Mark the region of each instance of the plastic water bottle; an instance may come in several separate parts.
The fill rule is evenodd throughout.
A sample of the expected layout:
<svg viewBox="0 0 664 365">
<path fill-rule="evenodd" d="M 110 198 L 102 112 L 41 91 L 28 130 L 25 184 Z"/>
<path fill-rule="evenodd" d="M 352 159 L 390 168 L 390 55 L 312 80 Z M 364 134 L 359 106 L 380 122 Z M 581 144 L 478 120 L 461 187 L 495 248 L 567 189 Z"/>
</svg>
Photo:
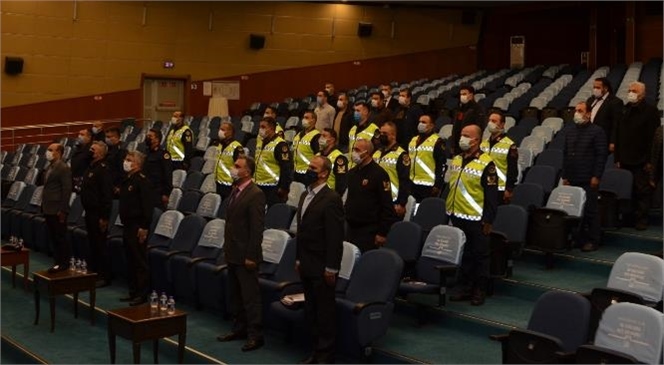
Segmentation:
<svg viewBox="0 0 664 365">
<path fill-rule="evenodd" d="M 159 307 L 160 311 L 166 311 L 167 309 L 167 303 L 168 299 L 165 292 L 162 292 L 161 296 L 160 297 Z"/>
<path fill-rule="evenodd" d="M 74 272 L 76 271 L 76 258 L 72 256 L 70 259 L 69 264 L 69 271 Z"/>
<path fill-rule="evenodd" d="M 167 303 L 167 312 L 170 316 L 171 315 L 175 313 L 175 301 L 173 296 L 170 296 Z"/>
<path fill-rule="evenodd" d="M 18 245 L 20 249 L 23 249 L 24 245 L 24 242 L 22 238 L 19 238 L 18 241 Z"/>
<path fill-rule="evenodd" d="M 86 274 L 87 272 L 87 264 L 85 260 L 82 260 L 81 267 L 81 273 Z"/>
<path fill-rule="evenodd" d="M 159 297 L 156 291 L 153 290 L 150 296 L 150 303 L 151 309 L 155 309 L 156 310 L 159 306 Z"/>
<path fill-rule="evenodd" d="M 76 272 L 81 272 L 81 268 L 82 262 L 80 259 L 76 259 L 75 265 L 76 269 Z"/>
<path fill-rule="evenodd" d="M 11 236 L 9 241 L 12 245 L 16 243 L 16 241 L 17 237 L 15 236 Z"/>
</svg>

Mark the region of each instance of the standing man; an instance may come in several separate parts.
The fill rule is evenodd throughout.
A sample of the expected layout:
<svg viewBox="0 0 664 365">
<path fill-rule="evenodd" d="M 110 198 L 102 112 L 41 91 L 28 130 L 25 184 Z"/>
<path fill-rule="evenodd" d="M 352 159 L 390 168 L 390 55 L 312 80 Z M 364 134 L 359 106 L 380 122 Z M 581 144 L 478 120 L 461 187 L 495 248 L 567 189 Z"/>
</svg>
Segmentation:
<svg viewBox="0 0 664 365">
<path fill-rule="evenodd" d="M 330 82 L 326 82 L 324 86 L 325 92 L 327 93 L 328 97 L 328 104 L 335 108 L 336 109 L 338 98 L 338 97 L 335 92 L 335 88 L 334 84 Z"/>
<path fill-rule="evenodd" d="M 167 207 L 172 188 L 173 163 L 171 161 L 171 155 L 161 146 L 162 134 L 158 128 L 153 128 L 148 131 L 145 139 L 145 143 L 147 148 L 147 158 L 145 164 L 144 172 L 151 184 L 154 192 L 154 196 L 155 206 L 164 209 Z"/>
<path fill-rule="evenodd" d="M 310 161 L 320 150 L 318 141 L 320 137 L 320 132 L 315 128 L 317 119 L 316 113 L 310 111 L 306 111 L 303 116 L 302 121 L 302 125 L 303 129 L 294 137 L 292 144 L 295 171 L 294 180 L 298 182 L 303 183 Z"/>
<path fill-rule="evenodd" d="M 393 122 L 386 122 L 380 128 L 380 140 L 381 148 L 373 154 L 373 160 L 386 171 L 390 180 L 390 190 L 395 212 L 397 216 L 403 218 L 405 214 L 405 208 L 408 198 L 411 193 L 411 182 L 409 177 L 411 160 L 408 153 L 397 143 L 396 126 Z"/>
<path fill-rule="evenodd" d="M 394 121 L 398 129 L 397 134 L 399 138 L 398 142 L 403 148 L 407 148 L 408 144 L 413 137 L 417 135 L 417 130 L 419 119 L 423 114 L 423 112 L 419 104 L 412 102 L 412 93 L 410 89 L 406 88 L 400 90 L 398 101 L 399 106 L 394 116 Z"/>
<path fill-rule="evenodd" d="M 114 198 L 119 196 L 120 186 L 126 174 L 123 169 L 123 164 L 127 151 L 126 149 L 120 148 L 121 141 L 120 138 L 120 132 L 118 128 L 114 127 L 107 130 L 105 141 L 108 147 L 106 158 L 106 161 L 112 180 Z"/>
<path fill-rule="evenodd" d="M 460 103 L 458 109 L 454 112 L 452 137 L 452 154 L 455 155 L 461 152 L 458 145 L 460 138 L 462 129 L 469 125 L 478 125 L 482 131 L 483 131 L 486 126 L 485 113 L 484 108 L 475 101 L 474 96 L 475 89 L 469 84 L 460 85 L 460 98 L 459 96 Z"/>
<path fill-rule="evenodd" d="M 392 94 L 392 89 L 391 84 L 387 83 L 380 85 L 381 94 L 382 93 L 383 94 L 385 101 L 385 106 L 393 113 L 395 113 L 399 106 L 399 104 L 398 100 L 393 97 Z"/>
<path fill-rule="evenodd" d="M 332 165 L 332 171 L 328 177 L 327 182 L 328 187 L 337 192 L 341 197 L 344 193 L 347 185 L 348 159 L 337 147 L 337 133 L 332 129 L 327 128 L 323 131 L 318 141 L 321 149 L 318 155 L 327 157 Z"/>
<path fill-rule="evenodd" d="M 585 252 L 596 251 L 600 238 L 600 218 L 598 212 L 598 191 L 600 179 L 603 174 L 608 152 L 607 141 L 605 134 L 601 127 L 590 122 L 590 108 L 587 102 L 581 102 L 576 105 L 574 119 L 576 126 L 568 129 L 565 135 L 564 156 L 562 176 L 563 184 L 581 187 L 586 191 L 586 198 L 582 225 L 575 240 L 577 244 L 582 245 L 581 250 Z"/>
<path fill-rule="evenodd" d="M 325 91 L 319 91 L 317 94 L 317 105 L 314 111 L 317 116 L 317 121 L 315 127 L 318 131 L 322 131 L 326 128 L 332 128 L 334 124 L 334 119 L 336 112 L 335 108 L 328 104 L 328 93 Z"/>
<path fill-rule="evenodd" d="M 79 131 L 79 132 L 76 144 L 70 160 L 73 191 L 79 193 L 84 172 L 88 167 L 92 159 L 91 156 L 90 148 L 92 140 L 92 135 L 90 129 L 84 129 Z"/>
<path fill-rule="evenodd" d="M 70 207 L 69 203 L 72 190 L 72 183 L 71 170 L 62 159 L 64 148 L 61 144 L 55 143 L 49 146 L 45 155 L 46 159 L 51 162 L 44 174 L 44 181 L 42 197 L 42 213 L 44 214 L 49 236 L 54 252 L 54 266 L 48 269 L 50 273 L 67 270 L 69 265 L 69 259 L 71 255 L 71 248 L 70 244 L 66 239 L 67 227 L 66 225 L 67 217 Z"/>
<path fill-rule="evenodd" d="M 388 174 L 372 159 L 373 151 L 373 143 L 364 139 L 360 139 L 353 145 L 352 156 L 356 166 L 351 169 L 348 174 L 348 193 L 345 205 L 346 221 L 348 226 L 346 240 L 355 244 L 363 253 L 369 250 L 379 248 L 385 244 L 387 234 L 391 226 L 397 219 L 392 202 L 392 196 L 390 190 L 390 180 Z"/>
<path fill-rule="evenodd" d="M 613 140 L 615 144 L 614 154 L 616 166 L 630 171 L 634 176 L 633 193 L 633 200 L 635 204 L 635 227 L 638 231 L 647 229 L 648 223 L 648 213 L 650 206 L 652 190 L 649 185 L 648 175 L 653 168 L 649 162 L 649 156 L 651 149 L 653 137 L 657 128 L 660 124 L 659 114 L 656 107 L 647 103 L 645 99 L 646 92 L 644 83 L 634 81 L 628 88 L 628 102 L 625 107 L 623 117 L 614 129 Z"/>
<path fill-rule="evenodd" d="M 218 341 L 224 342 L 247 338 L 246 342 L 241 349 L 245 352 L 257 349 L 264 345 L 262 326 L 262 311 L 260 290 L 258 280 L 258 266 L 262 260 L 262 246 L 266 198 L 264 193 L 252 181 L 252 176 L 256 165 L 252 158 L 244 155 L 238 157 L 231 172 L 234 182 L 233 189 L 227 203 L 226 212 L 226 218 L 227 227 L 224 233 L 225 239 L 224 249 L 225 257 L 228 267 L 228 283 L 234 321 L 232 333 L 216 337 Z"/>
<path fill-rule="evenodd" d="M 99 141 L 104 142 L 106 137 L 103 128 L 103 123 L 100 121 L 95 121 L 91 130 L 92 134 L 92 140 L 95 141 Z"/>
<path fill-rule="evenodd" d="M 326 157 L 317 156 L 312 159 L 305 177 L 306 192 L 302 194 L 298 205 L 297 222 L 297 232 L 296 269 L 301 276 L 305 298 L 305 315 L 313 336 L 314 350 L 311 356 L 302 362 L 328 364 L 334 363 L 334 357 L 336 334 L 336 303 L 335 298 L 336 278 L 340 269 L 343 250 L 343 238 L 344 226 L 342 201 L 339 195 L 327 186 L 326 181 L 331 171 L 332 164 Z"/>
<path fill-rule="evenodd" d="M 259 136 L 262 140 L 261 148 L 256 147 L 256 164 L 254 180 L 264 193 L 269 207 L 277 203 L 285 203 L 288 199 L 288 195 L 292 179 L 291 172 L 293 168 L 291 152 L 286 142 L 275 133 L 276 123 L 275 119 L 267 117 L 260 121 Z"/>
<path fill-rule="evenodd" d="M 385 104 L 384 95 L 380 92 L 376 91 L 376 92 L 371 93 L 371 107 L 372 109 L 370 118 L 372 123 L 376 124 L 378 127 L 382 127 L 385 122 L 392 121 L 393 118 L 391 110 L 386 107 Z"/>
<path fill-rule="evenodd" d="M 271 106 L 267 106 L 265 109 L 263 117 L 264 118 L 270 117 L 276 120 L 277 116 L 277 109 Z M 284 137 L 284 130 L 281 125 L 278 123 L 276 124 L 276 128 L 275 130 L 277 135 L 283 139 Z M 257 148 L 259 148 L 259 143 L 262 143 L 260 138 L 257 138 Z"/>
<path fill-rule="evenodd" d="M 479 149 L 482 131 L 478 125 L 470 125 L 463 128 L 458 148 L 463 152 L 455 156 L 450 167 L 451 171 L 449 184 L 450 190 L 446 203 L 446 209 L 453 225 L 464 231 L 466 238 L 462 261 L 460 278 L 449 300 L 454 301 L 471 300 L 471 305 L 478 306 L 484 304 L 489 276 L 490 265 L 489 254 L 489 236 L 497 209 L 497 192 L 498 180 L 495 166 L 490 156 Z"/>
<path fill-rule="evenodd" d="M 369 121 L 369 108 L 367 104 L 363 102 L 355 103 L 354 120 L 356 124 L 350 129 L 349 136 L 348 155 L 351 156 L 354 149 L 354 146 L 357 140 L 364 139 L 377 145 L 380 132 L 377 126 Z M 349 168 L 353 168 L 354 164 L 353 160 L 351 159 Z M 371 158 L 371 154 L 367 157 Z"/>
<path fill-rule="evenodd" d="M 107 150 L 107 144 L 96 140 L 92 145 L 92 161 L 83 178 L 81 193 L 81 202 L 85 212 L 85 221 L 88 241 L 90 248 L 90 262 L 92 270 L 98 274 L 97 288 L 110 285 L 110 271 L 106 243 L 106 237 L 112 205 L 112 178 L 109 167 L 105 161 Z"/>
<path fill-rule="evenodd" d="M 339 138 L 337 142 L 345 152 L 349 142 L 348 139 L 349 133 L 354 124 L 354 112 L 353 107 L 349 105 L 348 97 L 346 93 L 340 93 L 337 102 L 337 113 L 335 117 L 333 129 Z"/>
<path fill-rule="evenodd" d="M 127 302 L 132 306 L 140 305 L 146 302 L 149 288 L 148 282 L 147 239 L 152 220 L 153 211 L 155 206 L 153 188 L 149 180 L 142 171 L 145 160 L 145 155 L 139 151 L 127 152 L 123 167 L 127 175 L 121 187 L 119 203 L 119 213 L 123 226 L 123 244 L 127 261 L 129 297 L 120 298 L 120 301 Z"/>
<path fill-rule="evenodd" d="M 244 155 L 244 150 L 241 144 L 234 139 L 235 134 L 233 124 L 229 122 L 225 121 L 220 124 L 218 136 L 220 143 L 217 147 L 218 151 L 217 160 L 215 170 L 217 193 L 221 196 L 222 200 L 226 200 L 230 195 L 232 188 L 233 179 L 231 173 L 235 162 L 239 156 Z"/>
<path fill-rule="evenodd" d="M 613 134 L 613 128 L 618 122 L 622 115 L 622 111 L 624 106 L 622 100 L 618 98 L 613 94 L 609 80 L 604 77 L 594 79 L 592 95 L 587 101 L 591 109 L 591 123 L 598 125 L 604 130 L 607 140 L 611 138 Z"/>
<path fill-rule="evenodd" d="M 188 170 L 189 166 L 189 162 L 194 152 L 193 143 L 193 131 L 184 122 L 183 116 L 181 111 L 174 112 L 170 122 L 171 124 L 171 128 L 167 136 L 167 151 L 171 158 L 173 170 L 180 169 Z"/>
<path fill-rule="evenodd" d="M 408 147 L 411 162 L 410 167 L 410 179 L 413 183 L 412 188 L 412 194 L 418 203 L 428 197 L 439 197 L 443 186 L 446 163 L 445 146 L 443 141 L 434 130 L 435 125 L 430 115 L 421 115 L 419 119 L 419 123 L 417 127 L 418 135 L 412 138 Z"/>
<path fill-rule="evenodd" d="M 517 145 L 505 134 L 504 129 L 505 119 L 503 114 L 499 112 L 492 112 L 489 116 L 488 129 L 491 134 L 489 138 L 483 141 L 480 147 L 483 152 L 488 154 L 493 159 L 498 177 L 498 200 L 499 204 L 508 204 L 511 199 L 513 190 L 515 186 L 518 176 L 518 152 Z"/>
</svg>

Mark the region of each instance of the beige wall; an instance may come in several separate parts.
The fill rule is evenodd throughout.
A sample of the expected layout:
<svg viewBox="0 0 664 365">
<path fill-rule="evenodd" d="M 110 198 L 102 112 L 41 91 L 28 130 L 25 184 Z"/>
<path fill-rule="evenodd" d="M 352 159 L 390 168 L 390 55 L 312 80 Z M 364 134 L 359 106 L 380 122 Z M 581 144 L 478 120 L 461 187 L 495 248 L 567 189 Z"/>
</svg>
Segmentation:
<svg viewBox="0 0 664 365">
<path fill-rule="evenodd" d="M 191 75 L 192 80 L 208 79 L 266 71 L 402 54 L 476 44 L 479 36 L 479 19 L 474 26 L 461 25 L 461 11 L 426 9 L 390 9 L 374 6 L 281 2 L 185 2 L 1 1 L 0 5 L 1 15 L 1 54 L 4 65 L 4 56 L 19 56 L 25 59 L 23 74 L 13 77 L 2 74 L 2 107 L 140 88 L 141 73 L 168 75 Z M 248 38 L 251 33 L 266 35 L 265 49 L 258 51 L 248 49 Z M 358 21 L 373 22 L 373 35 L 369 38 L 358 38 L 357 32 Z M 175 61 L 175 69 L 162 69 L 162 62 L 167 59 Z M 394 21 L 395 37 L 390 36 Z M 212 31 L 208 28 L 212 13 Z M 77 16 L 74 21 L 75 3 Z"/>
</svg>

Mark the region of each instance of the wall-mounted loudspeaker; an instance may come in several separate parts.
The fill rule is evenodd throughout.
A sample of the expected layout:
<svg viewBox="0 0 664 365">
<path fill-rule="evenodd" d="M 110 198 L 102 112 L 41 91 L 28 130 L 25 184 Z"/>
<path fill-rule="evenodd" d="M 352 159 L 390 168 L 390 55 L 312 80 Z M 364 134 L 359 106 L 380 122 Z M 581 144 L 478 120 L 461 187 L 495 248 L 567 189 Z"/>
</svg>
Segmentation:
<svg viewBox="0 0 664 365">
<path fill-rule="evenodd" d="M 261 35 L 250 34 L 250 48 L 252 49 L 256 49 L 256 50 L 264 48 L 265 44 L 265 36 Z"/>
<path fill-rule="evenodd" d="M 372 32 L 372 24 L 370 23 L 359 23 L 358 26 L 358 36 L 361 37 L 367 37 L 371 36 Z"/>
<path fill-rule="evenodd" d="M 465 10 L 462 12 L 462 16 L 461 23 L 464 25 L 474 25 L 476 21 L 476 11 L 472 10 Z"/>
<path fill-rule="evenodd" d="M 12 57 L 6 56 L 5 59 L 5 66 L 4 70 L 6 74 L 11 75 L 17 75 L 22 73 L 24 60 L 20 57 Z"/>
</svg>

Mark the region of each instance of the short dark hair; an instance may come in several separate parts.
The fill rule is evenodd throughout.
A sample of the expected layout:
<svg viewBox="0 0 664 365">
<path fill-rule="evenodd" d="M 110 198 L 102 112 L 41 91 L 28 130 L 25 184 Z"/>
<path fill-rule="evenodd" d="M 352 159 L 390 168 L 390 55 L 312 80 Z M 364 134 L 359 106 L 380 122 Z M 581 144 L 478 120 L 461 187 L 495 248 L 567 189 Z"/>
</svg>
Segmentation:
<svg viewBox="0 0 664 365">
<path fill-rule="evenodd" d="M 161 142 L 163 137 L 161 130 L 157 128 L 151 128 L 149 131 L 154 133 L 157 138 L 159 142 Z"/>
<path fill-rule="evenodd" d="M 597 81 L 601 82 L 602 86 L 607 88 L 609 93 L 613 93 L 612 88 L 610 81 L 605 77 L 601 77 L 597 78 L 593 81 Z"/>
<path fill-rule="evenodd" d="M 329 133 L 331 137 L 335 139 L 335 141 L 338 141 L 338 135 L 336 131 L 332 128 L 324 128 L 324 131 Z"/>
<path fill-rule="evenodd" d="M 360 106 L 368 110 L 369 110 L 369 106 L 366 102 L 362 101 L 359 101 L 354 104 L 356 106 Z"/>
<path fill-rule="evenodd" d="M 469 84 L 464 84 L 460 85 L 459 91 L 467 90 L 470 93 L 474 94 L 475 92 L 475 90 L 473 86 Z"/>
<path fill-rule="evenodd" d="M 255 172 L 256 165 L 255 160 L 251 157 L 245 154 L 242 154 L 238 156 L 237 160 L 241 159 L 245 159 L 246 166 L 249 171 L 251 176 L 253 176 Z"/>
<path fill-rule="evenodd" d="M 326 91 L 328 90 L 319 90 L 317 94 L 320 93 L 324 94 L 323 95 L 326 99 L 329 98 L 330 94 Z"/>
<path fill-rule="evenodd" d="M 408 88 L 403 88 L 399 90 L 401 91 L 399 92 L 406 92 L 406 95 L 410 98 L 412 98 L 412 91 Z"/>
<path fill-rule="evenodd" d="M 314 111 L 308 110 L 303 113 L 303 116 L 307 114 L 310 114 L 312 117 L 313 121 L 317 121 L 317 115 Z"/>
<path fill-rule="evenodd" d="M 491 114 L 495 114 L 499 115 L 501 123 L 505 124 L 505 116 L 503 112 L 498 110 L 493 110 L 488 114 L 487 119 Z"/>
<path fill-rule="evenodd" d="M 276 116 L 277 112 L 277 109 L 271 106 L 267 106 L 265 109 L 266 112 L 268 109 L 272 111 Z"/>
<path fill-rule="evenodd" d="M 265 122 L 273 128 L 276 128 L 276 122 L 275 118 L 269 117 L 265 117 L 261 119 L 261 122 Z"/>
<path fill-rule="evenodd" d="M 375 91 L 377 92 L 373 92 L 369 95 L 372 96 L 377 95 L 380 99 L 384 99 L 384 96 L 382 92 L 381 92 Z"/>
<path fill-rule="evenodd" d="M 115 127 L 111 127 L 106 130 L 106 134 L 113 133 L 118 135 L 119 137 L 121 134 L 119 128 Z"/>
</svg>

